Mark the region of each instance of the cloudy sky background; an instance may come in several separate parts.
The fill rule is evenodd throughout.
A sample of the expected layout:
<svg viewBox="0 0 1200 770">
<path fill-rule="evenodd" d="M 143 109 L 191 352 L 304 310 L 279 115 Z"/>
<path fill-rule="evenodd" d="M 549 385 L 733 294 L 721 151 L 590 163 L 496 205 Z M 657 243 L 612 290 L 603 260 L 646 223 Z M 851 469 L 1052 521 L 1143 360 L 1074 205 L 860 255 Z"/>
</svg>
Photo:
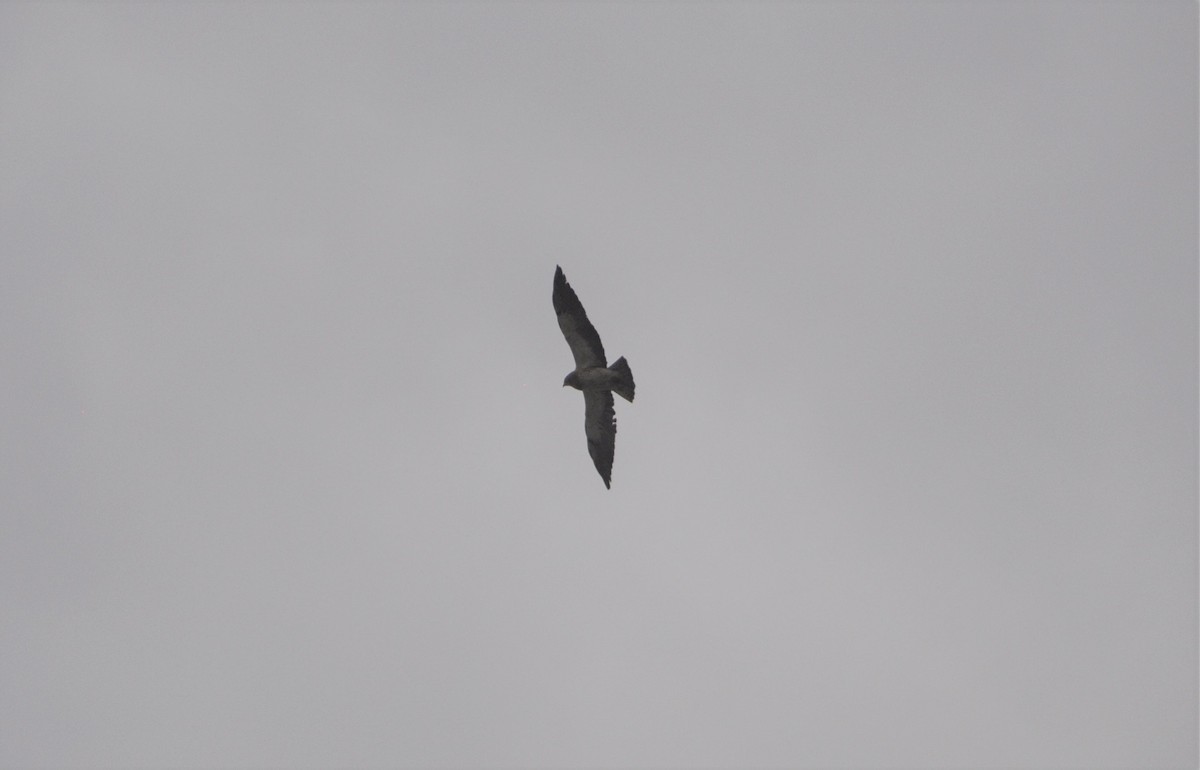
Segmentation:
<svg viewBox="0 0 1200 770">
<path fill-rule="evenodd" d="M 0 4 L 0 765 L 385 765 L 1194 766 L 1197 752 L 1197 13 L 1196 3 L 282 4 Z M 559 387 L 572 363 L 549 304 L 554 264 L 562 264 L 613 357 L 627 355 L 639 386 L 636 404 L 621 403 L 613 488 L 606 492 L 586 453 L 580 394 Z"/>
</svg>

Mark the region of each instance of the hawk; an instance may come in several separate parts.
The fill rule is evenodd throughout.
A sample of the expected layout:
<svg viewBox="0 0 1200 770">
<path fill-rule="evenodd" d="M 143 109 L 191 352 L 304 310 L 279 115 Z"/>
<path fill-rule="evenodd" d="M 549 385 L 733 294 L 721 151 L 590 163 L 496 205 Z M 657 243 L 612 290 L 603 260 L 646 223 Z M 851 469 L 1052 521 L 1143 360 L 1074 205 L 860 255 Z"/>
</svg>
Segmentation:
<svg viewBox="0 0 1200 770">
<path fill-rule="evenodd" d="M 556 267 L 553 289 L 553 304 L 560 328 L 574 357 L 575 369 L 564 378 L 563 387 L 570 386 L 583 392 L 585 404 L 585 430 L 589 452 L 606 488 L 610 488 L 616 429 L 613 392 L 630 402 L 634 400 L 635 385 L 630 368 L 624 357 L 618 358 L 611 366 L 607 366 L 603 346 L 599 337 L 574 291 L 568 283 L 560 267 Z"/>
</svg>

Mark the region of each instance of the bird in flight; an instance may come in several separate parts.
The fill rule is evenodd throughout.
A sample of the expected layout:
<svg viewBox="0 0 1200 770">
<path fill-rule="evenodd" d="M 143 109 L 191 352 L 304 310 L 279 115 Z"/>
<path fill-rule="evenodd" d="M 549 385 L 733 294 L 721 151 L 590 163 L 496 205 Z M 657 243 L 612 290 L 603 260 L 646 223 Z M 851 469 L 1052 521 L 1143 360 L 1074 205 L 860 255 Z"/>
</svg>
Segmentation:
<svg viewBox="0 0 1200 770">
<path fill-rule="evenodd" d="M 553 304 L 560 328 L 574 357 L 575 369 L 566 376 L 562 386 L 571 386 L 583 392 L 585 404 L 585 430 L 589 452 L 606 488 L 610 488 L 616 429 L 613 393 L 633 402 L 635 386 L 630 368 L 624 357 L 618 358 L 611 366 L 607 366 L 603 346 L 599 337 L 574 291 L 568 283 L 560 267 L 556 267 L 553 289 Z"/>
</svg>

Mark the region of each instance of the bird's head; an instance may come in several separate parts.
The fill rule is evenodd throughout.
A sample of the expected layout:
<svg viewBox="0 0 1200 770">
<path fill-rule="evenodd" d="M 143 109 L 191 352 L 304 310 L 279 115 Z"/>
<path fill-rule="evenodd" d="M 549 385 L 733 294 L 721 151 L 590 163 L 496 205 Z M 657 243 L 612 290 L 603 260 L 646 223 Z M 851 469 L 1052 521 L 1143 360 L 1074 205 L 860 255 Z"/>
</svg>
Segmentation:
<svg viewBox="0 0 1200 770">
<path fill-rule="evenodd" d="M 572 371 L 564 378 L 563 387 L 571 386 L 579 389 L 579 382 L 576 370 Z"/>
</svg>

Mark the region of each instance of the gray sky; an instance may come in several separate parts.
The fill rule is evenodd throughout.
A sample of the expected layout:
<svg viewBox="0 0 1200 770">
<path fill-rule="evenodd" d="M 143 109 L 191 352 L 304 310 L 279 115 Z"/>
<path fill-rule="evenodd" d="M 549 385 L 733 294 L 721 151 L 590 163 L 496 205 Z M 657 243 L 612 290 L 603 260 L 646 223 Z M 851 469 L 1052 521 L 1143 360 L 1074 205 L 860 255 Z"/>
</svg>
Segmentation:
<svg viewBox="0 0 1200 770">
<path fill-rule="evenodd" d="M 262 4 L 0 4 L 0 765 L 381 765 L 1194 766 L 1197 756 L 1197 10 L 1196 3 Z M 621 403 L 612 490 L 606 492 L 586 452 L 579 393 L 559 387 L 572 362 L 549 303 L 554 264 L 562 265 L 613 357 L 626 355 L 639 385 L 636 404 Z"/>
</svg>

